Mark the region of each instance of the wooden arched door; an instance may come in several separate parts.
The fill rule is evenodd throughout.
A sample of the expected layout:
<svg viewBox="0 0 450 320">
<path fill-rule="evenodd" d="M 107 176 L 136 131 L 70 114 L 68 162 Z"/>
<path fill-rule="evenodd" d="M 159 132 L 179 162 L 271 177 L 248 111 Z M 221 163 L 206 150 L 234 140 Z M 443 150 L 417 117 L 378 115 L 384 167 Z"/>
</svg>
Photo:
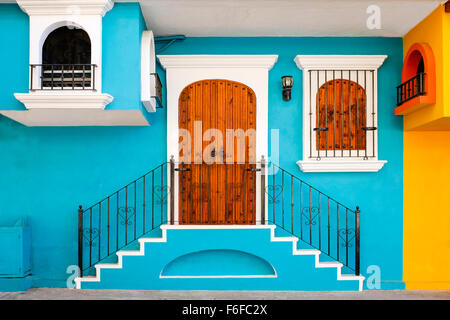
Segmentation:
<svg viewBox="0 0 450 320">
<path fill-rule="evenodd" d="M 179 127 L 183 148 L 180 148 L 179 193 L 179 224 L 255 224 L 256 196 L 255 149 L 256 135 L 256 97 L 252 89 L 241 83 L 225 80 L 203 80 L 188 85 L 181 93 L 179 99 Z"/>
</svg>

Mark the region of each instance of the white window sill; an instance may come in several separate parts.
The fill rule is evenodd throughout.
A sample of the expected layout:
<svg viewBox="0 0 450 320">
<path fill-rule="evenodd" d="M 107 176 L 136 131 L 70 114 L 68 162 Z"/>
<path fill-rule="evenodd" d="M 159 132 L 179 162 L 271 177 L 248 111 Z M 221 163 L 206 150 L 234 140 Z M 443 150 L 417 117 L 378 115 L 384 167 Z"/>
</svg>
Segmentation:
<svg viewBox="0 0 450 320">
<path fill-rule="evenodd" d="M 72 108 L 77 109 L 105 109 L 105 106 L 114 100 L 110 94 L 98 93 L 86 90 L 86 91 L 76 90 L 78 91 L 66 90 L 57 90 L 49 92 L 45 91 L 33 92 L 23 94 L 19 93 L 15 93 L 14 95 L 18 100 L 24 104 L 27 109 L 36 109 L 40 108 L 49 109 L 68 109 Z"/>
<path fill-rule="evenodd" d="M 382 168 L 387 161 L 383 160 L 331 160 L 327 159 L 327 160 L 321 159 L 323 160 L 301 160 L 297 162 L 297 164 L 303 172 L 377 172 L 382 169 Z"/>
</svg>

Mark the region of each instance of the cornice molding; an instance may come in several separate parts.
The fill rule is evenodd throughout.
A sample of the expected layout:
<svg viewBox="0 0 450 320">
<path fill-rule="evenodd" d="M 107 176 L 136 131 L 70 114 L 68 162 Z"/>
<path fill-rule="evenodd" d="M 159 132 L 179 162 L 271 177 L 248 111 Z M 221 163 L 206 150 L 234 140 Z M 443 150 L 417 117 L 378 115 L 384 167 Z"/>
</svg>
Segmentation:
<svg viewBox="0 0 450 320">
<path fill-rule="evenodd" d="M 165 69 L 170 68 L 262 68 L 270 70 L 276 62 L 278 58 L 278 55 L 158 55 L 157 57 Z"/>
<path fill-rule="evenodd" d="M 82 15 L 99 15 L 104 16 L 114 5 L 114 0 L 16 0 L 21 9 L 30 16 L 35 15 L 68 15 L 72 16 L 77 14 Z"/>
<path fill-rule="evenodd" d="M 297 55 L 294 60 L 300 70 L 331 70 L 335 69 L 340 70 L 377 70 L 383 63 L 387 57 L 387 55 Z"/>
</svg>

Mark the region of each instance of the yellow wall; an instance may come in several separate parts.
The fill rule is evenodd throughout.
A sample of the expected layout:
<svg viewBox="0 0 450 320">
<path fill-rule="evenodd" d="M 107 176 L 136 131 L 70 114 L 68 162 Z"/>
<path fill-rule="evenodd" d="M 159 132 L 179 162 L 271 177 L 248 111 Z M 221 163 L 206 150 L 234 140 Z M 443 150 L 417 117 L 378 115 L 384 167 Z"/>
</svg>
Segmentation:
<svg viewBox="0 0 450 320">
<path fill-rule="evenodd" d="M 404 55 L 415 42 L 427 42 L 432 48 L 434 53 L 436 66 L 436 105 L 425 107 L 404 117 L 404 271 L 403 275 L 407 290 L 423 289 L 428 290 L 450 290 L 450 109 L 450 13 L 445 13 L 444 7 L 440 6 L 407 34 L 404 38 Z"/>
<path fill-rule="evenodd" d="M 443 84 L 444 106 L 444 112 L 446 117 L 450 119 L 450 13 L 446 13 L 444 12 L 442 21 L 443 27 L 443 70 Z M 446 130 L 450 130 L 450 126 L 448 126 Z"/>
<path fill-rule="evenodd" d="M 450 132 L 427 132 L 411 131 L 404 133 L 404 279 L 407 290 L 420 289 L 450 290 Z"/>
</svg>

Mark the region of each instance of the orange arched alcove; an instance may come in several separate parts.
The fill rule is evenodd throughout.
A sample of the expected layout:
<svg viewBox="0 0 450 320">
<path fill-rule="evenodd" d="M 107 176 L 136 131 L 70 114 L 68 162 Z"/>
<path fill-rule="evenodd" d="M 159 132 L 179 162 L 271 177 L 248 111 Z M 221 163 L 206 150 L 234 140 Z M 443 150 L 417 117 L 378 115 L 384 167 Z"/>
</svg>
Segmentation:
<svg viewBox="0 0 450 320">
<path fill-rule="evenodd" d="M 420 61 L 423 59 L 425 76 L 425 95 L 416 97 L 398 106 L 394 111 L 396 115 L 404 115 L 412 112 L 419 108 L 436 103 L 436 75 L 434 54 L 431 47 L 426 43 L 414 43 L 409 49 L 404 60 L 404 63 L 402 71 L 402 84 L 415 76 L 416 76 Z"/>
</svg>

